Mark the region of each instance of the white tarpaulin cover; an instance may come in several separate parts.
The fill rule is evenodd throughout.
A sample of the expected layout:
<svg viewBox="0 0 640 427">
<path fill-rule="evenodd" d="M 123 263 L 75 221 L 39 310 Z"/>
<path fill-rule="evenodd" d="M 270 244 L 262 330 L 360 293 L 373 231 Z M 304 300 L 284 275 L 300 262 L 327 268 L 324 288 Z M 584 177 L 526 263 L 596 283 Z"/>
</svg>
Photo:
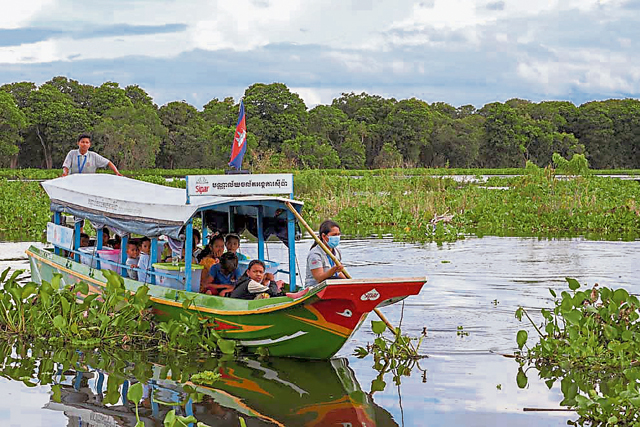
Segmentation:
<svg viewBox="0 0 640 427">
<path fill-rule="evenodd" d="M 283 202 L 289 199 L 267 196 L 221 197 L 211 196 L 191 197 L 190 204 L 186 204 L 186 190 L 164 186 L 109 174 L 74 174 L 41 183 L 51 200 L 52 206 L 56 206 L 58 212 L 62 206 L 66 212 L 75 214 L 79 212 L 90 214 L 86 216 L 102 216 L 122 221 L 149 222 L 168 225 L 184 225 L 201 207 L 211 207 L 235 201 L 255 201 L 257 205 L 265 201 Z M 302 202 L 291 201 L 299 210 Z"/>
</svg>

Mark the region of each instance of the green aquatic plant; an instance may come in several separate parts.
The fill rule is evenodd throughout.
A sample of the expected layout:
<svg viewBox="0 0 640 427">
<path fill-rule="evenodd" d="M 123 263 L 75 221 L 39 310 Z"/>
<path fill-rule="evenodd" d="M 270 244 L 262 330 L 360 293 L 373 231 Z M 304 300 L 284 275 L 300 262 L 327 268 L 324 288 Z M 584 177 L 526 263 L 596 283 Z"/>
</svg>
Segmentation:
<svg viewBox="0 0 640 427">
<path fill-rule="evenodd" d="M 173 319 L 168 322 L 155 322 L 152 318 L 148 286 L 140 286 L 135 293 L 128 291 L 121 276 L 110 270 L 102 270 L 108 281 L 100 294 L 89 292 L 89 286 L 84 282 L 61 286 L 61 275 L 55 275 L 51 283 L 44 281 L 41 285 L 31 282 L 22 285 L 18 279 L 22 271 L 18 270 L 9 275 L 10 269 L 6 269 L 0 276 L 0 332 L 47 341 L 52 344 L 70 344 L 76 347 L 135 347 L 141 350 L 161 347 L 183 353 L 199 351 L 233 354 L 237 349 L 234 341 L 224 340 L 211 328 L 207 327 L 208 320 L 199 318 L 197 314 L 182 314 L 179 319 Z M 186 308 L 192 303 L 188 300 L 184 302 Z"/>
<path fill-rule="evenodd" d="M 396 385 L 400 385 L 402 376 L 409 376 L 415 367 L 422 372 L 424 380 L 426 381 L 426 371 L 419 367 L 418 361 L 426 356 L 419 355 L 418 352 L 423 340 L 426 336 L 426 327 L 423 333 L 419 338 L 415 339 L 401 333 L 400 326 L 396 328 L 394 333 L 389 330 L 384 321 L 371 321 L 371 328 L 376 337 L 373 342 L 364 347 L 357 347 L 354 351 L 354 355 L 359 358 L 364 358 L 372 354 L 374 363 L 373 368 L 378 371 L 378 376 L 371 382 L 371 392 L 382 391 L 386 386 L 384 379 L 385 375 L 390 372 L 393 380 Z M 392 338 L 385 336 L 386 332 L 391 333 Z M 414 340 L 416 343 L 415 347 L 413 344 Z"/>
<path fill-rule="evenodd" d="M 528 235 L 567 233 L 573 234 L 596 233 L 614 238 L 636 238 L 640 233 L 640 202 L 637 182 L 587 175 L 574 176 L 569 179 L 558 179 L 553 168 L 540 168 L 530 163 L 527 169 L 518 169 L 519 176 L 504 178 L 493 177 L 487 182 L 458 182 L 447 175 L 437 177 L 418 171 L 402 169 L 392 172 L 371 171 L 360 174 L 313 170 L 293 173 L 297 198 L 305 202 L 305 216 L 309 223 L 317 225 L 327 218 L 333 218 L 341 224 L 344 234 L 363 236 L 390 233 L 397 240 L 446 242 L 458 240 L 471 233 L 501 235 L 507 234 Z M 12 239 L 30 239 L 41 240 L 47 223 L 50 219 L 49 200 L 38 182 L 0 180 L 0 234 Z M 136 173 L 133 177 L 149 182 L 174 187 L 185 188 L 185 180 L 166 180 L 158 170 L 157 173 Z M 447 212 L 451 217 L 448 223 L 438 222 L 434 228 L 434 218 Z"/>
<path fill-rule="evenodd" d="M 593 425 L 637 425 L 640 421 L 640 330 L 639 298 L 624 289 L 613 289 L 594 285 L 591 289 L 581 290 L 579 282 L 571 278 L 566 278 L 570 292 L 564 290 L 559 296 L 550 288 L 555 307 L 551 310 L 541 309 L 542 325 L 536 323 L 522 306 L 516 312 L 516 316 L 520 321 L 523 316 L 527 318 L 539 336 L 539 341 L 531 346 L 527 346 L 528 334 L 525 330 L 518 331 L 516 339 L 519 350 L 516 354 L 521 366 L 515 380 L 522 389 L 527 383 L 527 368 L 535 367 L 550 389 L 559 379 L 564 399 L 560 404 L 573 408 L 579 415 L 578 424 L 589 423 Z"/>
</svg>

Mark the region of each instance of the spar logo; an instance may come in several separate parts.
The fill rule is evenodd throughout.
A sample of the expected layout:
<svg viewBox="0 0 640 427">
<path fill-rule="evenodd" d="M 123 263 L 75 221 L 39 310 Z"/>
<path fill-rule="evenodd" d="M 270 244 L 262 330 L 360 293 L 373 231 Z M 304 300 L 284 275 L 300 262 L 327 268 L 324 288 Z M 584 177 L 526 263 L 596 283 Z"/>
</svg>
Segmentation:
<svg viewBox="0 0 640 427">
<path fill-rule="evenodd" d="M 195 188 L 196 192 L 196 194 L 204 194 L 208 192 L 210 187 L 208 179 L 204 177 L 199 177 L 196 182 Z"/>
</svg>

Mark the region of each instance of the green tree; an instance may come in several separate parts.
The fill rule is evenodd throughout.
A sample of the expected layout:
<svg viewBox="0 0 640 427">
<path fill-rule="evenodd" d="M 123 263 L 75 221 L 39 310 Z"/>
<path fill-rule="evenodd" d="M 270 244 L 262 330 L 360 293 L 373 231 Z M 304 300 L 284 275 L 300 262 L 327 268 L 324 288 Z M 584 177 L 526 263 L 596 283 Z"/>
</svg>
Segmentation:
<svg viewBox="0 0 640 427">
<path fill-rule="evenodd" d="M 16 167 L 15 163 L 19 149 L 19 145 L 22 141 L 21 131 L 26 128 L 27 122 L 25 114 L 18 108 L 15 98 L 10 94 L 4 91 L 0 91 L 0 166 L 5 167 L 9 166 Z"/>
<path fill-rule="evenodd" d="M 37 90 L 30 93 L 27 103 L 27 118 L 41 145 L 41 154 L 47 169 L 51 169 L 54 164 L 61 164 L 68 150 L 74 148 L 77 135 L 90 130 L 90 120 L 87 111 L 76 106 L 70 95 L 62 93 L 56 88 L 48 84 L 44 84 Z"/>
<path fill-rule="evenodd" d="M 237 122 L 239 111 L 239 104 L 235 103 L 232 97 L 227 97 L 222 101 L 220 101 L 216 98 L 213 99 L 204 106 L 202 114 L 201 114 L 208 126 L 220 125 L 229 127 L 233 126 L 235 128 Z"/>
<path fill-rule="evenodd" d="M 196 108 L 185 102 L 172 102 L 159 108 L 159 116 L 163 125 L 167 129 L 167 133 L 161 142 L 160 151 L 157 162 L 159 167 L 170 168 L 210 167 L 203 158 L 203 151 L 208 146 L 207 139 L 207 126 Z"/>
<path fill-rule="evenodd" d="M 363 92 L 361 94 L 357 94 L 353 93 L 342 93 L 341 97 L 334 99 L 331 106 L 338 108 L 344 112 L 349 119 L 359 122 L 363 122 L 367 124 L 371 124 L 382 123 L 388 116 L 396 102 L 394 98 L 386 99 L 377 95 L 369 95 Z"/>
<path fill-rule="evenodd" d="M 155 109 L 148 105 L 139 105 L 139 107 L 117 107 L 106 112 L 94 130 L 93 138 L 95 149 L 108 158 L 121 168 L 127 169 L 144 168 L 151 168 L 155 167 L 156 156 L 159 150 L 162 139 L 166 137 L 167 131 L 161 122 Z"/>
<path fill-rule="evenodd" d="M 437 165 L 440 166 L 448 165 L 456 168 L 467 168 L 475 166 L 478 159 L 480 147 L 485 137 L 485 133 L 484 124 L 485 118 L 479 115 L 467 115 L 462 118 L 454 120 L 448 120 L 440 125 L 434 130 L 433 137 L 433 144 L 437 159 Z"/>
<path fill-rule="evenodd" d="M 133 106 L 137 108 L 143 106 L 147 107 L 151 107 L 157 110 L 157 105 L 155 105 L 152 98 L 145 90 L 141 88 L 137 85 L 127 85 L 124 90 L 125 95 L 131 102 Z"/>
<path fill-rule="evenodd" d="M 379 153 L 376 157 L 373 162 L 373 168 L 394 168 L 401 167 L 403 163 L 403 156 L 395 146 L 391 143 L 384 143 Z"/>
<path fill-rule="evenodd" d="M 431 134 L 434 128 L 434 119 L 441 114 L 432 112 L 429 106 L 426 102 L 414 98 L 407 100 L 403 100 L 396 103 L 384 122 L 387 126 L 387 141 L 393 142 L 394 147 L 402 154 L 404 161 L 409 162 L 414 165 L 433 166 L 434 152 L 431 142 Z"/>
<path fill-rule="evenodd" d="M 32 92 L 37 90 L 37 86 L 31 82 L 19 82 L 15 83 L 6 84 L 0 87 L 0 90 L 4 91 L 11 94 L 14 98 L 18 107 L 23 110 L 27 107 L 29 98 L 31 93 Z"/>
<path fill-rule="evenodd" d="M 516 109 L 505 104 L 496 102 L 484 106 L 479 112 L 485 119 L 485 125 L 486 139 L 480 148 L 479 167 L 497 168 L 504 167 L 523 167 L 526 160 L 527 145 L 529 140 L 526 134 L 528 124 L 523 116 Z"/>
<path fill-rule="evenodd" d="M 340 167 L 340 159 L 336 151 L 327 140 L 317 135 L 313 135 L 305 136 L 301 135 L 292 140 L 286 140 L 282 146 L 282 152 L 288 157 L 295 160 L 298 164 L 305 168 L 336 168 Z"/>
<path fill-rule="evenodd" d="M 109 110 L 120 107 L 129 107 L 133 106 L 132 102 L 127 95 L 124 89 L 120 88 L 118 83 L 114 82 L 106 82 L 95 89 L 89 101 L 89 111 L 97 116 L 101 116 Z"/>
<path fill-rule="evenodd" d="M 290 92 L 286 85 L 279 83 L 266 84 L 258 83 L 251 86 L 245 91 L 244 100 L 246 115 L 247 131 L 255 134 L 258 139 L 259 149 L 265 149 L 269 148 L 279 150 L 284 141 L 304 134 L 308 114 L 304 102 L 297 94 Z"/>
<path fill-rule="evenodd" d="M 82 84 L 75 80 L 62 76 L 58 76 L 45 83 L 59 90 L 61 93 L 69 95 L 73 100 L 76 106 L 80 108 L 87 109 L 90 107 L 90 103 L 96 89 L 94 86 Z"/>
</svg>

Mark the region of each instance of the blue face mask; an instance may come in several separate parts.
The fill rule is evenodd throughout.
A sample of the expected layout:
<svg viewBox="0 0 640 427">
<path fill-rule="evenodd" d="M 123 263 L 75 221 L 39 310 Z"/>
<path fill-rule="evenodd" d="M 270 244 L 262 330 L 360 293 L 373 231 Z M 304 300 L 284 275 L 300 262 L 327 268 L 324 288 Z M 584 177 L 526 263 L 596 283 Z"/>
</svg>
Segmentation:
<svg viewBox="0 0 640 427">
<path fill-rule="evenodd" d="M 332 249 L 336 248 L 340 243 L 340 236 L 328 236 L 328 247 Z"/>
</svg>

